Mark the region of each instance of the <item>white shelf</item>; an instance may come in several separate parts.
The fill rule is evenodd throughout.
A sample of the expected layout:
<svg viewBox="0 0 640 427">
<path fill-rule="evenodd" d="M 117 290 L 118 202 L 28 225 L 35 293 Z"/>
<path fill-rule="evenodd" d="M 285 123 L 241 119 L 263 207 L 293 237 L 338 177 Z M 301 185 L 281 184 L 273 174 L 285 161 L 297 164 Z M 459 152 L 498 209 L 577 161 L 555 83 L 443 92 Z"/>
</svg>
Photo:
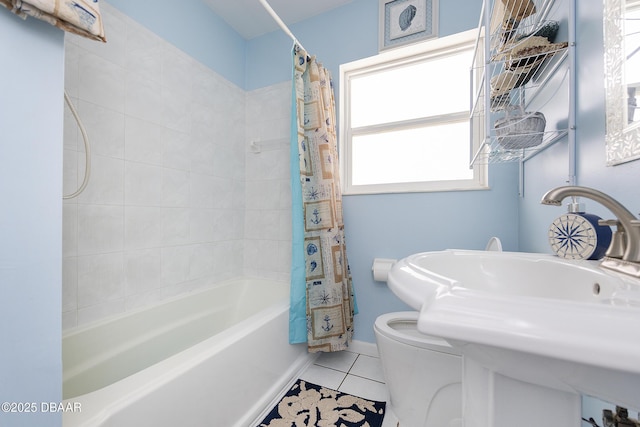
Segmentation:
<svg viewBox="0 0 640 427">
<path fill-rule="evenodd" d="M 553 20 L 555 0 L 485 0 L 476 46 L 476 56 L 472 70 L 471 117 L 472 135 L 482 138 L 482 144 L 471 160 L 471 164 L 501 163 L 517 161 L 524 162 L 573 132 L 573 93 L 572 60 L 566 61 L 573 53 L 574 40 L 562 40 L 556 35 L 567 31 L 559 31 L 566 22 Z M 570 93 L 567 108 L 567 120 L 560 121 L 567 128 L 557 129 L 547 123 L 539 145 L 522 149 L 506 149 L 501 145 L 494 128 L 496 121 L 504 116 L 506 107 L 519 106 L 529 113 L 528 107 L 535 101 L 535 105 L 544 106 L 549 99 L 535 99 L 548 97 L 565 87 Z M 552 77 L 556 85 L 558 74 L 562 77 L 559 84 L 563 87 L 549 87 Z M 515 26 L 513 16 L 523 16 Z M 574 19 L 574 6 L 569 12 L 570 20 Z M 515 7 L 507 11 L 505 4 Z M 489 58 L 485 62 L 480 58 Z M 487 32 L 489 37 L 483 38 Z"/>
<path fill-rule="evenodd" d="M 509 149 L 505 148 L 494 138 L 490 141 L 485 140 L 472 161 L 472 164 L 504 163 L 518 161 L 524 161 L 528 160 L 536 155 L 540 152 L 559 141 L 568 134 L 568 130 L 557 130 L 544 132 L 542 143 L 536 147 L 532 147 L 519 149 Z"/>
</svg>

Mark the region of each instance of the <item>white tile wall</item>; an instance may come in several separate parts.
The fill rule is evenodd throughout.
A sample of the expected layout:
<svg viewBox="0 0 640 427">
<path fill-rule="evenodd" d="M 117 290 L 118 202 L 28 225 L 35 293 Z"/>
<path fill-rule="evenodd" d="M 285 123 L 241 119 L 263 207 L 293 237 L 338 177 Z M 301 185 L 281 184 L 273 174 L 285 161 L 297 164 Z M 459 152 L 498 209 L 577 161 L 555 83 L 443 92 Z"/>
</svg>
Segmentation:
<svg viewBox="0 0 640 427">
<path fill-rule="evenodd" d="M 63 224 L 63 322 L 67 328 L 151 303 L 225 279 L 243 274 L 244 250 L 245 111 L 248 94 L 107 4 L 102 6 L 109 41 L 105 45 L 68 34 L 65 40 L 65 86 L 79 113 L 91 140 L 91 179 L 84 193 L 77 198 L 65 202 Z M 82 181 L 85 167 L 84 147 L 80 133 L 69 110 L 65 111 L 64 171 L 65 194 L 73 193 Z"/>
<path fill-rule="evenodd" d="M 74 102 L 91 140 L 91 181 L 83 194 L 64 203 L 63 228 L 63 325 L 64 329 L 159 301 L 233 276 L 246 275 L 288 280 L 290 267 L 290 206 L 289 165 L 290 81 L 251 92 L 243 91 L 109 5 L 101 3 L 109 42 L 105 45 L 68 34 L 65 40 L 65 87 Z M 64 183 L 66 195 L 75 191 L 82 181 L 85 168 L 85 149 L 76 123 L 68 108 L 65 112 Z M 264 141 L 269 146 L 257 155 L 248 149 L 250 141 Z"/>
<path fill-rule="evenodd" d="M 249 150 L 246 155 L 246 185 L 245 242 L 244 264 L 247 274 L 288 280 L 290 276 L 291 242 L 291 198 L 289 166 L 289 139 L 291 82 L 287 82 L 256 90 L 248 94 L 246 110 L 246 133 L 248 143 L 255 142 L 261 147 L 259 154 Z"/>
</svg>

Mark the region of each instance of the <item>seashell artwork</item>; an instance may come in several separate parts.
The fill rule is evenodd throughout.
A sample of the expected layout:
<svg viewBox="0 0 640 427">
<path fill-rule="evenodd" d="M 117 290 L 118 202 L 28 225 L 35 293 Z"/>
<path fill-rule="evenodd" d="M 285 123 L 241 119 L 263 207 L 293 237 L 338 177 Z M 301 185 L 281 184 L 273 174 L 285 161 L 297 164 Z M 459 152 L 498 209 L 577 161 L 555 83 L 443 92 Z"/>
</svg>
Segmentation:
<svg viewBox="0 0 640 427">
<path fill-rule="evenodd" d="M 414 5 L 410 5 L 402 11 L 399 17 L 399 25 L 402 31 L 406 30 L 410 27 L 412 22 L 416 15 L 417 9 Z"/>
<path fill-rule="evenodd" d="M 403 44 L 416 42 L 424 39 L 437 36 L 437 6 L 438 0 L 379 0 L 381 9 L 379 46 L 380 50 Z"/>
<path fill-rule="evenodd" d="M 314 244 L 309 244 L 307 247 L 307 254 L 310 256 L 318 252 L 318 247 Z"/>
</svg>

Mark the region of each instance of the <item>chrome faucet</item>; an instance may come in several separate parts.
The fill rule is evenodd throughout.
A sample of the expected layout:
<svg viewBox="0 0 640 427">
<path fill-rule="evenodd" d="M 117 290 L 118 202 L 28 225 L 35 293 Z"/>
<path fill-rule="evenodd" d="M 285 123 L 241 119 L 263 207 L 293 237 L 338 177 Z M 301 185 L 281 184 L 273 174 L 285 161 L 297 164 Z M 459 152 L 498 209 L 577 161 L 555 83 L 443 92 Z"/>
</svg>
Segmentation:
<svg viewBox="0 0 640 427">
<path fill-rule="evenodd" d="M 591 188 L 578 186 L 563 186 L 548 191 L 541 200 L 542 204 L 559 206 L 564 198 L 571 196 L 588 198 L 601 204 L 608 209 L 616 216 L 615 220 L 600 221 L 602 225 L 617 225 L 619 230 L 615 233 L 606 256 L 602 262 L 601 266 L 638 277 L 640 277 L 640 221 L 626 208 L 616 200 L 604 193 Z"/>
</svg>

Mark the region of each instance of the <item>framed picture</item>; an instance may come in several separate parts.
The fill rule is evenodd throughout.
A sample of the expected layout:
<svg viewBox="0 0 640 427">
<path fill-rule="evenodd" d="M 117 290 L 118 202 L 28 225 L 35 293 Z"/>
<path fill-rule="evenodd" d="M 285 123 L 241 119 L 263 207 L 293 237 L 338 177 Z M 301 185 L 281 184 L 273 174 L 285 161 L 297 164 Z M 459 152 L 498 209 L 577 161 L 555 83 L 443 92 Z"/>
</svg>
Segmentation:
<svg viewBox="0 0 640 427">
<path fill-rule="evenodd" d="M 379 30 L 379 51 L 397 47 L 407 44 L 421 41 L 425 39 L 437 37 L 438 0 L 379 0 L 380 19 Z"/>
</svg>

